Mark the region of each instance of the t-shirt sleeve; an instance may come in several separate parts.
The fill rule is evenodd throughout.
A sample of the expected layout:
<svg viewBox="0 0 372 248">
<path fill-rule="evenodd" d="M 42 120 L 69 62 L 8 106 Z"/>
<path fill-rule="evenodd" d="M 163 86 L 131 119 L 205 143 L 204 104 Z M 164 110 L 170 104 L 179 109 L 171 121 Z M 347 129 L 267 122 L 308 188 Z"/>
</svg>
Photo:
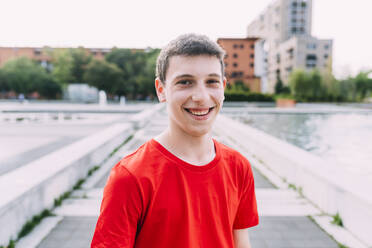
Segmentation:
<svg viewBox="0 0 372 248">
<path fill-rule="evenodd" d="M 257 225 L 259 221 L 257 207 L 254 184 L 254 179 L 251 166 L 247 159 L 244 158 L 243 163 L 244 171 L 246 172 L 244 176 L 243 186 L 242 193 L 239 204 L 238 210 L 236 214 L 234 223 L 233 228 L 236 229 L 242 229 L 251 227 Z"/>
<path fill-rule="evenodd" d="M 133 247 L 142 210 L 142 200 L 139 186 L 135 177 L 123 166 L 119 162 L 111 171 L 108 181 L 104 189 L 103 197 L 100 210 L 100 215 L 97 222 L 95 231 L 91 245 L 91 248 L 105 248 L 107 247 L 114 248 L 118 247 L 123 248 Z"/>
</svg>

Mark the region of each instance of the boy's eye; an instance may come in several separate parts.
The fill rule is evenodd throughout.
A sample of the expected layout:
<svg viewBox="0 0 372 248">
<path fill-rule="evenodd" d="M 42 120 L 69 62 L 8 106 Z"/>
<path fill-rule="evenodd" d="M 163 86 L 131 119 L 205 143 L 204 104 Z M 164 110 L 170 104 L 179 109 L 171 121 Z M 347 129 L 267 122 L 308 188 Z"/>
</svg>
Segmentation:
<svg viewBox="0 0 372 248">
<path fill-rule="evenodd" d="M 206 82 L 209 84 L 219 83 L 219 81 L 214 79 L 211 79 Z"/>
<path fill-rule="evenodd" d="M 177 84 L 186 85 L 190 85 L 191 83 L 191 81 L 187 80 L 180 80 L 182 81 L 178 81 Z"/>
</svg>

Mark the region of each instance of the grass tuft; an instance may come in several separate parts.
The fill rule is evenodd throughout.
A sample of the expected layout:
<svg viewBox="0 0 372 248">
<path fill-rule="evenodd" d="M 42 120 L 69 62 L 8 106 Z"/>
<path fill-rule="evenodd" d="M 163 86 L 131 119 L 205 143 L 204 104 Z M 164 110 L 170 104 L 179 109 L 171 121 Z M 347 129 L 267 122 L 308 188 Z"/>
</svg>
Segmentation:
<svg viewBox="0 0 372 248">
<path fill-rule="evenodd" d="M 77 190 L 81 188 L 81 186 L 85 181 L 85 179 L 79 179 L 77 183 L 74 185 L 73 190 Z"/>
<path fill-rule="evenodd" d="M 89 170 L 87 175 L 90 176 L 94 173 L 92 172 L 94 172 L 100 168 L 101 167 L 97 165 L 93 167 Z"/>
<path fill-rule="evenodd" d="M 297 190 L 297 189 L 296 185 L 292 184 L 290 184 L 289 183 L 288 188 L 295 190 Z"/>
<path fill-rule="evenodd" d="M 332 215 L 333 219 L 331 223 L 338 226 L 343 227 L 343 223 L 341 218 L 339 214 L 340 213 L 335 213 L 337 214 L 333 216 Z"/>
<path fill-rule="evenodd" d="M 50 216 L 54 216 L 53 215 L 48 209 L 44 209 L 39 215 L 35 215 L 31 220 L 27 221 L 25 225 L 22 228 L 18 235 L 18 240 L 23 237 L 25 236 L 33 230 L 35 226 L 39 224 L 43 218 Z M 12 239 L 10 243 L 10 244 L 12 243 Z M 10 246 L 10 245 L 8 246 L 9 248 Z M 14 244 L 14 241 L 13 242 Z"/>
</svg>

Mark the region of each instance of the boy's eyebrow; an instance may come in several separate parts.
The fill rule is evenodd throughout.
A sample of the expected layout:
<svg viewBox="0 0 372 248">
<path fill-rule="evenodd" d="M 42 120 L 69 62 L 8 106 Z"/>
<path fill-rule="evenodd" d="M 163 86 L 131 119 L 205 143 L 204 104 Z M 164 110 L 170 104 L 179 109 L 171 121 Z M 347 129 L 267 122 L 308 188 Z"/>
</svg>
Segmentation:
<svg viewBox="0 0 372 248">
<path fill-rule="evenodd" d="M 193 75 L 187 74 L 182 74 L 177 76 L 176 76 L 174 80 L 176 80 L 180 78 L 191 77 L 193 77 Z"/>
<path fill-rule="evenodd" d="M 212 73 L 207 76 L 221 77 L 221 75 L 216 73 Z"/>
<path fill-rule="evenodd" d="M 189 77 L 194 77 L 193 75 L 189 74 L 183 74 L 176 76 L 174 80 L 176 80 L 180 78 L 184 78 L 186 77 L 191 78 Z M 214 73 L 210 73 L 212 74 L 208 74 L 208 76 L 215 77 L 221 77 L 220 74 Z"/>
</svg>

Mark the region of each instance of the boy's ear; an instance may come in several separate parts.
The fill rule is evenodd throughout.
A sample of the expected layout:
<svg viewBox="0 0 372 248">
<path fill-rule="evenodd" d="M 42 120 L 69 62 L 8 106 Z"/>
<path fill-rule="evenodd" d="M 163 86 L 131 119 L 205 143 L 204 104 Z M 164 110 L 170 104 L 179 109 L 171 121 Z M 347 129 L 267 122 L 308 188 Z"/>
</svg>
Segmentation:
<svg viewBox="0 0 372 248">
<path fill-rule="evenodd" d="M 227 83 L 227 81 L 226 77 L 223 77 L 223 87 L 224 91 Z M 223 93 L 223 97 L 222 101 L 226 100 L 225 99 L 225 95 Z"/>
<path fill-rule="evenodd" d="M 163 83 L 161 82 L 159 78 L 156 78 L 155 81 L 155 85 L 156 91 L 159 101 L 160 102 L 164 102 L 166 101 L 165 92 L 165 87 Z"/>
</svg>

